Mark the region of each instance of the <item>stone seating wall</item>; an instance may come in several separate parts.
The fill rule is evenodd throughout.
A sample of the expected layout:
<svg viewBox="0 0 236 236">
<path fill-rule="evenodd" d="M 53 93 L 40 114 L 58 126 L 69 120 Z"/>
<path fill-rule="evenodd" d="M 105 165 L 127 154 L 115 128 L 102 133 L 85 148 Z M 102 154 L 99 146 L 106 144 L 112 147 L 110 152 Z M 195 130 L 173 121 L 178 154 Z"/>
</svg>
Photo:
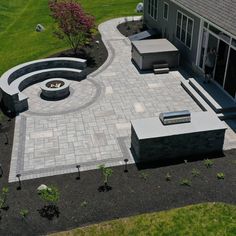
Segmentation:
<svg viewBox="0 0 236 236">
<path fill-rule="evenodd" d="M 24 111 L 28 109 L 28 97 L 23 94 L 22 91 L 33 84 L 43 81 L 50 78 L 63 78 L 71 80 L 81 80 L 83 76 L 82 70 L 86 68 L 86 60 L 77 58 L 68 58 L 63 57 L 59 58 L 51 58 L 33 61 L 22 64 L 12 68 L 3 74 L 0 79 L 0 85 L 1 99 L 3 104 L 6 109 L 13 113 L 19 113 Z"/>
</svg>

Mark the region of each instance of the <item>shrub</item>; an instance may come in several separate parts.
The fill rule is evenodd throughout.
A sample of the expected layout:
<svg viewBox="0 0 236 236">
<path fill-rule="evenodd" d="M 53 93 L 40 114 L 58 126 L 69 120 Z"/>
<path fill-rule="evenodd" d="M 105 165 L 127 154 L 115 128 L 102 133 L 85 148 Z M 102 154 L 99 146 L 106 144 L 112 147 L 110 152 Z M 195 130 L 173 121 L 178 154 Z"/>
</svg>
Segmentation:
<svg viewBox="0 0 236 236">
<path fill-rule="evenodd" d="M 87 14 L 83 9 L 79 3 L 74 0 L 69 1 L 63 0 L 65 1 L 61 1 L 49 0 L 49 8 L 52 14 L 51 15 L 52 17 L 58 25 L 58 30 L 54 33 L 58 38 L 63 40 L 68 43 L 73 50 L 76 55 L 79 48 L 85 45 L 93 38 L 93 34 L 95 26 L 95 21 L 94 17 Z"/>
<path fill-rule="evenodd" d="M 194 168 L 195 169 L 192 169 L 191 173 L 193 177 L 198 177 L 200 175 L 200 171 Z"/>
<path fill-rule="evenodd" d="M 2 112 L 0 110 L 0 129 L 1 127 L 1 123 L 3 120 L 4 116 Z"/>
<path fill-rule="evenodd" d="M 191 181 L 187 179 L 183 179 L 180 181 L 180 185 L 185 186 L 189 186 L 190 188 L 191 184 Z"/>
<path fill-rule="evenodd" d="M 212 166 L 214 162 L 213 161 L 209 159 L 205 159 L 204 161 L 204 165 L 208 168 L 212 167 Z"/>
<path fill-rule="evenodd" d="M 170 181 L 171 180 L 171 176 L 169 172 L 168 172 L 165 177 L 166 181 Z"/>
<path fill-rule="evenodd" d="M 218 173 L 217 174 L 217 179 L 224 179 L 225 177 L 224 173 L 222 172 Z"/>
<path fill-rule="evenodd" d="M 3 187 L 2 190 L 2 192 L 0 196 L 0 209 L 6 208 L 7 206 L 7 199 L 9 191 L 10 190 L 6 187 Z"/>
<path fill-rule="evenodd" d="M 108 178 L 112 175 L 113 171 L 111 168 L 107 167 L 104 166 L 106 165 L 100 165 L 99 168 L 101 171 L 103 175 L 104 179 L 104 185 L 107 186 L 108 184 Z"/>
<path fill-rule="evenodd" d="M 56 216 L 58 219 L 60 212 L 58 206 L 56 205 L 59 200 L 59 189 L 54 186 L 46 186 L 46 188 L 39 190 L 38 191 L 39 196 L 42 200 L 46 202 L 46 203 L 42 208 L 38 210 L 40 215 L 43 217 L 45 217 L 49 220 L 51 220 Z"/>
<path fill-rule="evenodd" d="M 59 190 L 54 186 L 50 186 L 45 189 L 38 191 L 39 195 L 40 198 L 44 201 L 50 205 L 54 205 L 58 202 L 59 198 Z"/>
<path fill-rule="evenodd" d="M 145 179 L 143 180 L 147 180 L 149 176 L 148 174 L 142 171 L 140 174 L 140 178 Z"/>
<path fill-rule="evenodd" d="M 87 201 L 83 201 L 80 205 L 81 207 L 85 207 L 89 204 L 88 203 Z"/>
<path fill-rule="evenodd" d="M 21 211 L 20 209 L 20 214 L 22 217 L 23 218 L 27 218 L 27 217 L 29 213 L 30 212 L 26 209 L 22 209 Z"/>
</svg>

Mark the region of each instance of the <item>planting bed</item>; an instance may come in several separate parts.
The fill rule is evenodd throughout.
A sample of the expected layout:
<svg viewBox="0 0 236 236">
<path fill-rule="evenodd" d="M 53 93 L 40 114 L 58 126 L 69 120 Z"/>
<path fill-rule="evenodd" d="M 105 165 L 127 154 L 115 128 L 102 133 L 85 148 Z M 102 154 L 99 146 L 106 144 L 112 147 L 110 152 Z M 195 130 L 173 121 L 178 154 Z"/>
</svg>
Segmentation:
<svg viewBox="0 0 236 236">
<path fill-rule="evenodd" d="M 5 145 L 4 137 L 1 132 L 0 139 L 1 161 L 3 167 L 4 173 L 0 180 L 1 189 L 4 185 L 9 187 L 8 210 L 1 210 L 0 235 L 40 235 L 69 229 L 97 222 L 148 212 L 159 211 L 201 202 L 210 202 L 214 201 L 235 204 L 236 186 L 236 172 L 235 174 L 236 161 L 235 157 L 236 151 L 227 152 L 224 157 L 213 159 L 213 164 L 209 169 L 205 166 L 204 161 L 184 162 L 175 165 L 163 166 L 151 164 L 148 166 L 141 166 L 132 165 L 128 166 L 128 172 L 125 174 L 123 166 L 113 168 L 113 174 L 110 178 L 108 184 L 113 188 L 107 192 L 100 192 L 99 187 L 104 184 L 100 170 L 82 172 L 79 180 L 78 174 L 63 175 L 31 180 L 22 182 L 22 189 L 17 191 L 18 183 L 8 184 L 8 176 L 11 154 L 11 150 L 13 138 L 14 120 L 10 121 L 4 120 L 8 126 L 7 130 L 9 137 L 9 145 Z M 40 216 L 39 211 L 44 205 L 37 194 L 36 188 L 41 184 L 58 186 L 60 193 L 60 199 L 58 205 L 60 213 L 58 219 L 56 216 L 51 220 L 44 217 Z M 26 209 L 30 212 L 26 219 L 22 219 L 20 212 L 22 209 Z M 224 179 L 217 179 L 217 173 L 222 172 L 226 175 Z M 189 180 L 191 186 L 183 185 L 184 179 Z M 194 177 L 193 169 L 197 169 L 200 173 Z M 168 182 L 166 178 L 167 172 L 171 176 Z"/>
<path fill-rule="evenodd" d="M 143 27 L 143 22 L 141 21 L 129 21 L 118 25 L 117 27 L 121 34 L 122 34 L 127 37 L 129 37 L 130 36 L 141 32 L 147 30 L 147 29 L 144 25 Z"/>
<path fill-rule="evenodd" d="M 50 57 L 73 57 L 85 59 L 87 60 L 87 67 L 83 70 L 82 74 L 85 76 L 97 70 L 106 60 L 108 56 L 108 53 L 106 48 L 102 40 L 101 39 L 101 35 L 97 34 L 91 43 L 83 47 L 79 50 L 78 51 L 76 55 L 74 54 L 73 50 L 67 50 L 53 55 Z"/>
</svg>

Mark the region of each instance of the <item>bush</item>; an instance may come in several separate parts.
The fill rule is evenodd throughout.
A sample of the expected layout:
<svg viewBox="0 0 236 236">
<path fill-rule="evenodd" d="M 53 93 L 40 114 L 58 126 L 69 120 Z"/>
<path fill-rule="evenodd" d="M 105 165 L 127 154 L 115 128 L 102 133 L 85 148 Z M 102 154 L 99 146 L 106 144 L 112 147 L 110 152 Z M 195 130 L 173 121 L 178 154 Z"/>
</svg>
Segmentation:
<svg viewBox="0 0 236 236">
<path fill-rule="evenodd" d="M 53 205 L 57 203 L 59 199 L 59 192 L 58 188 L 57 188 L 54 186 L 50 186 L 45 189 L 38 191 L 39 195 L 40 198 L 47 203 Z"/>
<path fill-rule="evenodd" d="M 22 217 L 23 218 L 27 218 L 27 217 L 29 213 L 30 212 L 26 209 L 22 209 L 20 212 L 20 214 Z"/>
<path fill-rule="evenodd" d="M 224 173 L 222 172 L 218 173 L 217 174 L 217 179 L 224 179 L 225 177 Z"/>
<path fill-rule="evenodd" d="M 0 196 L 0 209 L 8 208 L 7 207 L 7 200 L 9 189 L 7 187 L 3 187 L 2 190 L 2 192 Z"/>
<path fill-rule="evenodd" d="M 104 166 L 106 165 L 100 165 L 99 168 L 101 171 L 103 175 L 104 179 L 104 184 L 107 185 L 108 183 L 108 178 L 112 175 L 113 171 L 111 168 L 107 167 Z"/>
<path fill-rule="evenodd" d="M 171 176 L 169 172 L 168 172 L 165 177 L 166 181 L 170 181 L 171 180 Z"/>
<path fill-rule="evenodd" d="M 95 29 L 95 21 L 94 17 L 87 14 L 78 2 L 74 0 L 69 1 L 63 0 L 65 1 L 61 1 L 49 0 L 49 10 L 50 8 L 52 18 L 54 19 L 58 26 L 58 28 L 55 34 L 58 38 L 63 40 L 68 43 L 73 50 L 76 55 L 79 48 L 85 45 L 93 38 L 93 33 Z"/>
<path fill-rule="evenodd" d="M 191 173 L 193 177 L 197 177 L 200 176 L 200 171 L 194 168 L 195 169 L 192 169 Z"/>
<path fill-rule="evenodd" d="M 140 178 L 143 178 L 141 179 L 147 180 L 149 176 L 148 174 L 143 171 L 140 173 Z"/>
<path fill-rule="evenodd" d="M 190 188 L 191 184 L 191 181 L 187 179 L 183 179 L 180 181 L 180 185 L 185 186 L 189 186 Z"/>
<path fill-rule="evenodd" d="M 205 159 L 204 161 L 204 165 L 208 168 L 212 167 L 212 166 L 214 162 L 213 161 L 209 159 Z"/>
</svg>

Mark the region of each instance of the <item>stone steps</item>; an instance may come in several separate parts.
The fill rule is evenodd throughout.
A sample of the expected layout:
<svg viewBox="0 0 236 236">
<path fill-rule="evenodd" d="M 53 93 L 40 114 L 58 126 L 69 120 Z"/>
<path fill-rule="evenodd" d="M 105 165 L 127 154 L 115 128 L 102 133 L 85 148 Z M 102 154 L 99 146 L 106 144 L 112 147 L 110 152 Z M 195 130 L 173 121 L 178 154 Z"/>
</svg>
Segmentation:
<svg viewBox="0 0 236 236">
<path fill-rule="evenodd" d="M 205 101 L 217 114 L 221 113 L 230 112 L 236 112 L 236 103 L 219 88 L 213 83 L 207 84 L 206 85 L 202 84 L 202 80 L 201 82 L 198 80 L 194 78 L 189 78 L 189 83 Z M 205 86 L 206 88 L 202 87 Z"/>
<path fill-rule="evenodd" d="M 154 74 L 162 74 L 169 73 L 169 68 L 158 68 L 153 70 L 154 72 Z"/>
<path fill-rule="evenodd" d="M 235 119 L 236 117 L 236 111 L 230 111 L 228 112 L 226 111 L 218 113 L 210 106 L 208 104 L 198 92 L 190 85 L 190 81 L 181 78 L 181 85 L 185 90 L 199 106 L 203 111 L 209 111 L 216 113 L 216 114 L 219 119 L 223 121 L 226 120 Z"/>
<path fill-rule="evenodd" d="M 204 100 L 196 91 L 193 87 L 190 86 L 189 81 L 182 78 L 181 79 L 181 85 L 184 89 L 192 98 L 199 106 L 203 111 L 211 111 L 213 112 L 211 108 Z"/>
</svg>

